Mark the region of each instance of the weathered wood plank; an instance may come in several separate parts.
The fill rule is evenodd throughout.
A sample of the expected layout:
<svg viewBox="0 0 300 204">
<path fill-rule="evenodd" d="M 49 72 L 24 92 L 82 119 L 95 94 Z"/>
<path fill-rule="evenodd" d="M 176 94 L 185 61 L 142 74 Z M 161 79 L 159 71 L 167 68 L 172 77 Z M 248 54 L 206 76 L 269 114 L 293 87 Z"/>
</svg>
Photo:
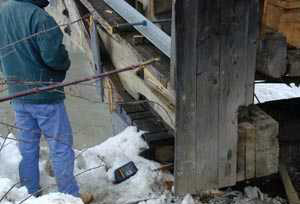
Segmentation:
<svg viewBox="0 0 300 204">
<path fill-rule="evenodd" d="M 167 87 L 167 83 L 169 82 L 169 77 L 170 73 L 169 72 L 170 61 L 166 56 L 161 56 L 161 52 L 159 50 L 149 43 L 146 43 L 142 45 L 136 45 L 133 39 L 137 32 L 116 33 L 112 32 L 115 25 L 126 23 L 122 18 L 107 5 L 106 5 L 104 1 L 90 0 L 76 0 L 83 4 L 89 12 L 93 12 L 95 20 L 97 20 L 102 27 L 110 36 L 109 41 L 116 41 L 120 43 L 124 42 L 128 45 L 126 49 L 127 49 L 131 52 L 136 53 L 137 57 L 141 59 L 147 59 L 160 56 L 161 57 L 161 61 L 150 67 L 147 69 L 159 80 L 161 84 Z"/>
<path fill-rule="evenodd" d="M 286 38 L 283 34 L 279 33 L 268 33 L 263 36 L 263 38 L 258 45 L 257 60 L 257 65 L 256 67 L 257 71 L 267 76 L 275 78 L 279 78 L 285 75 L 287 71 L 287 42 Z"/>
<path fill-rule="evenodd" d="M 219 187 L 223 186 L 234 185 L 236 182 L 237 148 L 238 130 L 237 111 L 239 106 L 247 104 L 246 99 L 247 88 L 248 69 L 255 69 L 252 61 L 248 60 L 248 54 L 250 54 L 250 50 L 248 48 L 248 36 L 250 13 L 251 4 L 259 5 L 257 1 L 241 0 L 236 1 L 230 0 L 225 2 L 221 6 L 221 57 L 220 73 L 221 75 L 220 91 L 219 122 L 219 144 L 223 144 L 219 146 Z M 257 28 L 259 24 L 253 24 L 251 25 Z M 251 60 L 256 59 L 252 57 Z"/>
<path fill-rule="evenodd" d="M 161 117 L 169 127 L 173 129 L 175 125 L 174 123 L 175 117 L 175 109 L 173 104 L 169 101 L 161 94 L 157 91 L 156 93 L 153 89 L 147 85 L 144 80 L 139 77 L 136 72 L 127 72 L 119 75 L 121 81 L 124 87 L 134 98 L 139 99 L 139 96 L 142 95 L 146 97 L 150 101 L 153 108 Z M 111 57 L 112 62 L 116 69 L 119 69 L 127 65 L 134 64 L 135 62 L 139 62 L 143 61 L 138 53 L 134 52 L 128 48 L 129 44 L 125 41 L 118 42 L 111 39 L 109 35 L 101 29 L 97 29 L 102 39 L 107 50 Z"/>
<path fill-rule="evenodd" d="M 248 47 L 246 51 L 247 51 L 247 73 L 246 86 L 246 90 L 245 105 L 248 105 L 253 104 L 254 98 L 254 86 L 256 67 L 256 57 L 258 36 L 259 36 L 260 21 L 259 12 L 260 14 L 259 7 L 259 3 L 257 0 L 250 3 L 249 7 L 250 13 L 249 11 L 248 34 Z"/>
<path fill-rule="evenodd" d="M 297 50 L 292 50 L 288 51 L 288 71 L 287 75 L 290 76 L 300 76 L 300 49 L 295 49 Z"/>
<path fill-rule="evenodd" d="M 256 168 L 255 170 L 256 164 L 256 132 L 255 127 L 252 126 L 254 125 L 250 125 L 246 130 L 247 131 L 246 144 L 247 144 L 245 148 L 246 155 L 245 160 L 246 160 L 245 175 L 245 179 L 250 179 L 255 178 Z"/>
<path fill-rule="evenodd" d="M 288 44 L 293 47 L 300 48 L 300 42 L 299 38 L 300 32 L 300 8 L 296 8 L 298 9 L 291 9 L 290 11 L 286 11 L 281 17 L 280 19 L 279 32 L 282 32 L 287 38 Z M 299 0 L 299 4 L 300 6 L 300 2 Z"/>
<path fill-rule="evenodd" d="M 270 116 L 263 111 L 257 106 L 252 106 L 250 109 L 250 119 L 254 122 L 252 123 L 255 127 L 256 131 L 256 170 L 255 170 L 257 178 L 267 176 L 274 174 L 278 172 L 279 162 L 279 144 L 278 140 L 279 130 L 279 125 L 277 121 L 276 121 Z"/>
<path fill-rule="evenodd" d="M 98 32 L 101 38 L 115 68 L 119 69 L 127 65 L 141 62 L 150 58 L 156 57 L 160 54 L 157 49 L 150 45 L 136 46 L 130 41 L 134 33 L 124 34 L 121 35 L 111 32 L 112 26 L 123 20 L 114 12 L 107 12 L 112 10 L 103 1 L 89 0 L 77 0 L 84 4 L 84 5 L 89 11 L 94 13 L 95 20 L 97 20 L 101 25 L 101 29 L 98 25 Z M 169 72 L 169 61 L 162 57 L 160 62 L 146 68 L 151 74 L 151 79 L 156 78 L 155 85 L 157 88 L 157 84 L 161 89 L 155 90 L 153 87 L 149 86 L 143 78 L 138 76 L 136 72 L 129 72 L 119 75 L 121 81 L 123 86 L 130 95 L 136 99 L 138 99 L 142 95 L 146 97 L 151 103 L 153 108 L 161 117 L 168 126 L 173 129 L 175 125 L 175 109 L 174 107 L 175 101 L 169 101 L 175 98 L 164 87 L 165 76 L 169 77 L 169 73 L 166 75 L 162 75 L 161 71 Z"/>
<path fill-rule="evenodd" d="M 195 131 L 196 125 L 196 82 L 197 52 L 196 48 L 197 38 L 197 30 L 195 30 L 198 26 L 198 5 L 199 1 L 187 0 L 185 1 L 176 1 L 176 34 L 177 56 L 177 64 L 176 68 L 177 78 L 177 96 L 181 96 L 176 98 L 177 102 L 176 113 L 176 128 L 175 151 L 176 156 L 175 161 L 176 168 L 175 173 L 176 184 L 175 185 L 176 193 L 180 194 L 191 193 L 196 193 L 197 189 L 197 182 L 195 182 L 196 170 L 196 152 L 193 147 L 195 147 L 196 137 Z"/>
<path fill-rule="evenodd" d="M 294 0 L 295 1 L 290 1 L 274 0 L 269 0 L 269 3 L 276 6 L 286 9 L 289 9 L 300 8 L 300 1 Z"/>
<path fill-rule="evenodd" d="M 219 141 L 222 145 L 218 152 L 218 159 L 219 163 L 218 168 L 220 186 L 233 185 L 236 183 L 237 147 L 238 131 L 237 124 L 236 107 L 240 101 L 239 93 L 236 87 L 240 84 L 239 80 L 242 80 L 239 72 L 245 71 L 245 64 L 240 59 L 245 59 L 243 55 L 244 55 L 245 40 L 247 36 L 243 36 L 244 30 L 242 23 L 246 23 L 244 19 L 248 14 L 244 7 L 249 3 L 242 3 L 239 1 L 228 0 L 221 5 L 221 22 L 220 26 L 221 38 L 221 46 L 220 48 L 221 56 L 220 74 L 221 72 L 220 85 L 219 111 L 220 111 L 218 127 L 220 134 Z M 237 97 L 235 101 L 231 101 L 233 97 Z M 242 12 L 244 16 L 240 16 Z M 237 70 L 241 68 L 241 71 Z"/>
<path fill-rule="evenodd" d="M 255 178 L 255 165 L 256 167 L 255 159 L 256 153 L 255 155 L 256 149 L 256 139 L 255 128 L 251 123 L 247 122 L 244 122 L 239 124 L 239 128 L 238 133 L 239 137 L 238 142 L 238 151 L 237 172 L 237 180 L 239 181 L 243 181 L 243 180 Z"/>
<path fill-rule="evenodd" d="M 290 177 L 288 173 L 287 167 L 285 163 L 283 162 L 281 162 L 280 167 L 280 173 L 285 189 L 288 199 L 288 200 L 290 204 L 300 204 L 300 200 L 298 194 L 298 193 L 295 189 L 295 187 L 294 187 Z"/>
<path fill-rule="evenodd" d="M 176 13 L 175 8 L 176 0 L 173 0 L 172 11 L 172 16 L 171 33 L 171 50 L 170 75 L 170 79 L 169 88 L 173 90 L 175 89 L 176 85 L 176 34 L 175 11 Z"/>
<path fill-rule="evenodd" d="M 197 103 L 195 108 L 196 114 L 196 128 L 194 134 L 196 135 L 195 142 L 192 141 L 190 148 L 195 149 L 197 157 L 196 158 L 196 175 L 194 179 L 195 181 L 197 190 L 212 189 L 219 185 L 219 178 L 218 174 L 219 164 L 218 159 L 219 137 L 218 124 L 219 120 L 220 72 L 220 49 L 219 24 L 221 16 L 219 12 L 220 8 L 220 1 L 199 1 L 198 10 L 198 24 L 195 31 L 198 32 L 197 43 L 197 91 L 196 89 Z"/>
<path fill-rule="evenodd" d="M 177 1 L 176 6 L 177 70 L 177 89 L 176 157 L 176 192 L 180 194 L 187 193 L 196 193 L 202 190 L 228 186 L 235 184 L 237 179 L 236 175 L 237 167 L 237 141 L 238 137 L 237 114 L 239 106 L 251 104 L 253 100 L 253 88 L 256 54 L 256 38 L 259 24 L 257 18 L 251 19 L 251 15 L 258 14 L 258 1 L 232 0 L 227 1 L 215 0 L 193 1 Z M 195 77 L 195 65 L 197 68 Z"/>
</svg>

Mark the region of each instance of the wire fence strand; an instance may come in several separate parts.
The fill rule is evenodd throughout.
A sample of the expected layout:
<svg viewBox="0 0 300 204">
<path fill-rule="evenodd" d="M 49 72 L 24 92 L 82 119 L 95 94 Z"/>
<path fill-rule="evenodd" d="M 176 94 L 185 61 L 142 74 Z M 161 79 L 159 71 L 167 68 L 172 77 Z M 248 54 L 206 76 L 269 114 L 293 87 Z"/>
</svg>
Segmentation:
<svg viewBox="0 0 300 204">
<path fill-rule="evenodd" d="M 30 86 L 30 85 L 34 86 L 39 85 L 47 86 L 48 88 L 43 87 L 42 91 L 58 91 L 57 88 L 61 87 L 78 85 L 83 86 L 97 87 L 94 81 L 107 76 L 120 73 L 120 70 L 106 73 L 99 77 L 99 74 L 97 77 L 93 76 L 95 78 L 90 78 L 89 83 L 85 80 L 81 80 L 76 82 L 59 83 L 55 82 L 39 81 L 28 81 L 24 80 L 8 79 L 0 78 L 0 85 L 22 84 Z M 24 43 L 34 38 L 44 34 L 52 31 L 61 27 L 69 26 L 83 21 L 93 15 L 94 11 L 85 15 L 80 18 L 75 20 L 68 23 L 60 24 L 56 26 L 32 34 L 21 39 L 17 40 L 2 47 L 0 47 L 0 51 L 4 50 L 8 48 L 12 48 L 20 43 Z M 173 121 L 167 110 L 160 104 L 152 101 L 146 100 L 140 101 L 120 101 L 113 103 L 117 105 L 136 104 L 148 103 L 153 105 L 154 104 L 160 106 L 163 111 L 167 114 L 171 121 Z M 0 147 L 0 154 L 7 144 L 7 140 L 12 140 L 17 142 L 30 143 L 35 143 L 38 141 L 29 140 L 25 140 L 17 138 L 12 137 L 8 134 L 7 136 L 0 136 L 0 138 L 3 138 L 3 141 Z M 140 68 L 142 67 L 145 68 L 145 65 L 156 62 L 159 59 L 154 59 L 138 65 L 134 65 L 130 67 L 124 68 L 128 71 Z M 53 184 L 45 187 L 23 199 L 23 200 L 18 203 L 21 204 L 25 202 L 33 196 L 38 194 L 42 192 L 42 191 L 51 187 L 57 186 L 57 184 Z M 0 125 L 5 126 L 8 128 L 16 129 L 20 131 L 30 131 L 23 128 L 18 127 L 15 125 L 3 122 L 0 121 Z M 77 177 L 100 168 L 104 166 L 103 164 L 98 166 L 88 169 L 79 173 L 74 176 Z M 100 101 L 92 100 L 82 96 L 69 93 L 65 93 L 75 97 L 88 101 L 92 103 L 101 103 Z M 20 182 L 17 182 L 1 197 L 0 202 L 3 201 L 6 197 Z M 39 93 L 39 88 L 31 89 L 31 93 L 27 91 L 27 95 L 28 94 L 35 94 Z M 2 59 L 17 51 L 16 51 L 15 47 L 13 50 L 0 57 Z M 10 100 L 17 97 L 8 97 L 0 98 L 0 102 Z M 88 147 L 76 156 L 75 160 L 85 152 L 90 149 Z M 51 138 L 63 144 L 66 144 L 56 136 L 56 137 Z M 43 133 L 39 130 L 31 130 L 37 133 Z M 103 87 L 107 89 L 112 89 L 109 87 Z M 2 89 L 1 92 L 2 92 L 8 89 Z M 50 85 L 53 88 L 49 89 Z"/>
<path fill-rule="evenodd" d="M 40 31 L 32 34 L 21 39 L 17 40 L 2 47 L 0 47 L 0 51 L 1 51 L 8 48 L 12 47 L 18 44 L 26 41 L 31 40 L 31 39 L 43 34 L 50 32 L 61 27 L 69 26 L 80 22 L 84 20 L 90 18 L 88 17 L 92 16 L 95 11 L 93 11 L 75 20 L 68 23 L 60 24 L 56 26 L 51 27 L 51 28 Z"/>
</svg>

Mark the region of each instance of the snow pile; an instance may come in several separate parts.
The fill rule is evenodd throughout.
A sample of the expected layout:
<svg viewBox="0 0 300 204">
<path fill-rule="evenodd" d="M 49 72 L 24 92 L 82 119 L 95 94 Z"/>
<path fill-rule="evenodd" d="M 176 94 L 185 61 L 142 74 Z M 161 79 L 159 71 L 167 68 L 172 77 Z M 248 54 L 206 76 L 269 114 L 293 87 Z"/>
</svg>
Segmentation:
<svg viewBox="0 0 300 204">
<path fill-rule="evenodd" d="M 76 172 L 83 171 L 100 165 L 104 165 L 99 170 L 89 172 L 77 178 L 82 190 L 88 192 L 92 192 L 96 194 L 96 199 L 105 203 L 121 203 L 123 204 L 131 200 L 139 200 L 145 199 L 157 192 L 163 191 L 162 184 L 166 179 L 173 180 L 171 175 L 162 173 L 154 170 L 160 167 L 160 164 L 145 159 L 139 156 L 140 153 L 148 148 L 147 143 L 143 140 L 141 136 L 144 132 L 137 132 L 136 127 L 129 127 L 122 133 L 109 139 L 104 143 L 90 149 L 79 156 L 76 165 L 77 169 Z M 113 184 L 114 180 L 114 170 L 131 161 L 134 162 L 139 170 L 135 176 L 128 180 L 118 185 Z"/>
<path fill-rule="evenodd" d="M 195 204 L 195 202 L 193 198 L 190 194 L 189 194 L 185 196 L 181 204 Z"/>
<path fill-rule="evenodd" d="M 160 167 L 160 164 L 145 159 L 139 156 L 142 151 L 148 148 L 147 144 L 141 137 L 144 132 L 138 132 L 135 127 L 128 127 L 125 131 L 118 135 L 109 139 L 105 142 L 99 145 L 83 151 L 76 151 L 77 157 L 75 164 L 75 174 L 82 174 L 77 177 L 82 192 L 91 192 L 95 195 L 96 203 L 112 203 L 116 204 L 121 203 L 123 204 L 132 202 L 148 200 L 150 198 L 165 200 L 163 183 L 167 181 L 172 182 L 175 178 L 170 174 L 155 170 Z M 0 181 L 0 199 L 14 184 L 18 183 L 18 164 L 21 158 L 15 141 L 8 141 L 5 146 L 0 155 L 0 178 L 5 179 Z M 41 148 L 40 168 L 41 172 L 41 184 L 43 189 L 43 194 L 51 193 L 47 195 L 37 199 L 33 198 L 25 202 L 25 204 L 49 203 L 56 204 L 78 203 L 78 201 L 70 200 L 70 196 L 58 194 L 51 194 L 57 190 L 55 186 L 55 179 L 49 176 L 49 169 L 47 165 L 48 154 L 46 148 Z M 114 184 L 114 170 L 122 166 L 132 160 L 136 165 L 139 170 L 135 176 L 118 185 Z M 19 189 L 17 185 L 6 197 L 6 203 L 17 203 L 28 196 L 24 187 Z M 3 139 L 0 139 L 0 144 L 3 144 Z"/>
<path fill-rule="evenodd" d="M 174 196 L 173 192 L 169 191 L 164 187 L 166 183 L 171 183 L 175 180 L 172 175 L 158 170 L 160 164 L 145 159 L 139 156 L 140 152 L 148 148 L 148 146 L 141 137 L 144 132 L 137 132 L 136 127 L 128 127 L 125 131 L 118 135 L 109 139 L 104 143 L 86 150 L 81 151 L 76 151 L 77 158 L 75 164 L 75 174 L 81 174 L 77 179 L 81 188 L 82 192 L 90 192 L 94 194 L 95 198 L 95 203 L 104 204 L 200 204 L 204 203 L 215 204 L 239 204 L 253 204 L 253 200 L 258 200 L 260 204 L 285 204 L 285 201 L 278 199 L 272 199 L 262 193 L 256 188 L 245 189 L 245 193 L 228 191 L 228 193 L 219 192 L 214 194 L 210 199 L 203 201 L 203 197 L 199 198 L 194 198 L 189 194 L 182 199 Z M 16 204 L 23 200 L 29 196 L 25 188 L 21 188 L 17 185 L 18 181 L 18 172 L 17 168 L 20 158 L 16 141 L 8 141 L 0 155 L 0 199 L 8 192 L 11 187 L 15 186 L 5 197 L 0 203 L 3 204 Z M 44 196 L 37 198 L 30 198 L 23 204 L 82 204 L 80 199 L 67 195 L 56 193 L 55 183 L 55 179 L 50 176 L 50 170 L 47 164 L 48 153 L 46 148 L 42 148 L 40 165 L 41 175 L 41 184 Z M 124 182 L 118 185 L 114 184 L 113 171 L 130 161 L 133 161 L 139 170 L 136 175 Z M 0 138 L 0 145 L 4 141 Z"/>
<path fill-rule="evenodd" d="M 17 142 L 15 141 L 10 140 L 6 142 L 0 154 L 0 178 L 3 177 L 11 179 L 13 181 L 17 182 L 18 178 L 18 165 L 21 159 L 21 157 L 19 151 L 17 147 Z M 3 139 L 0 138 L 0 147 L 3 142 Z M 11 134 L 10 133 L 9 137 L 13 138 L 15 137 Z"/>
<path fill-rule="evenodd" d="M 76 198 L 74 197 L 69 195 L 58 193 L 53 193 L 51 194 L 46 195 L 48 196 L 43 196 L 39 198 L 35 199 L 32 199 L 30 202 L 30 204 L 82 204 L 84 203 L 80 200 L 82 199 Z"/>
<path fill-rule="evenodd" d="M 22 187 L 24 188 L 13 188 L 10 192 L 6 197 L 6 201 L 2 201 L 1 204 L 4 203 L 2 204 L 6 203 L 7 204 L 12 203 L 23 200 L 24 198 L 28 196 L 26 188 Z M 0 178 L 0 198 L 2 198 L 9 190 L 9 189 L 15 185 L 15 182 L 7 178 Z M 12 202 L 9 202 L 10 201 Z"/>
<path fill-rule="evenodd" d="M 290 87 L 284 84 L 256 84 L 255 88 L 255 92 L 257 97 L 261 103 L 263 102 L 276 100 L 287 99 L 291 98 L 300 97 L 300 88 L 297 87 L 293 84 L 290 85 Z M 257 102 L 256 98 L 255 101 Z"/>
<path fill-rule="evenodd" d="M 19 188 L 16 187 L 9 191 L 11 187 L 12 187 L 16 184 L 15 183 L 8 179 L 4 178 L 0 178 L 0 198 L 2 198 L 6 193 L 5 200 L 1 201 L 0 203 L 3 204 L 16 204 L 21 202 L 27 198 L 29 198 L 29 199 L 23 203 L 26 204 L 76 204 L 83 204 L 81 200 L 81 199 L 68 195 L 59 193 L 53 193 L 43 196 L 39 198 L 30 198 L 25 187 Z"/>
</svg>

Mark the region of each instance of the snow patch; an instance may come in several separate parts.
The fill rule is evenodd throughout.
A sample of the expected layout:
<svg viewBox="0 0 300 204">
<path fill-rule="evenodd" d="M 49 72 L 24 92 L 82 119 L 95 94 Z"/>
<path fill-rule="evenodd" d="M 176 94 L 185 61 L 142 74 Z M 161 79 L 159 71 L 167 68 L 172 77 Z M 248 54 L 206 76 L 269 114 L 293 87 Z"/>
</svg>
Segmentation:
<svg viewBox="0 0 300 204">
<path fill-rule="evenodd" d="M 3 168 L 0 167 L 0 177 L 3 177 L 8 178 L 15 182 L 17 182 L 19 177 L 18 174 L 18 165 L 21 160 L 21 156 L 17 147 L 17 142 L 13 140 L 7 140 L 3 147 L 3 148 L 0 155 L 0 164 L 2 167 Z M 4 140 L 5 139 L 0 138 L 0 147 Z M 15 138 L 14 135 L 10 134 L 9 137 L 14 138 Z"/>
<path fill-rule="evenodd" d="M 47 195 L 46 195 L 33 200 L 24 204 L 83 204 L 83 203 L 80 198 L 76 198 L 72 196 L 64 194 L 58 193 L 52 193 Z"/>
<path fill-rule="evenodd" d="M 125 131 L 101 144 L 86 150 L 80 151 L 76 151 L 77 158 L 75 164 L 75 175 L 85 171 L 87 172 L 77 177 L 78 182 L 82 192 L 89 192 L 93 193 L 95 200 L 94 204 L 193 204 L 201 204 L 200 199 L 194 198 L 190 195 L 186 195 L 183 199 L 175 196 L 173 192 L 166 190 L 165 184 L 169 182 L 174 182 L 174 178 L 172 174 L 155 170 L 160 167 L 160 164 L 144 159 L 138 155 L 143 151 L 149 147 L 142 138 L 143 132 L 139 132 L 135 127 L 128 127 Z M 28 197 L 27 190 L 17 185 L 18 181 L 18 164 L 21 158 L 15 141 L 7 141 L 0 155 L 0 199 L 6 194 L 11 187 L 15 186 L 0 203 L 3 204 L 16 204 Z M 68 195 L 57 193 L 52 193 L 57 191 L 55 184 L 55 179 L 49 176 L 48 170 L 46 165 L 48 157 L 47 149 L 42 147 L 40 156 L 41 184 L 44 196 L 37 198 L 30 198 L 23 204 L 82 204 L 81 200 Z M 285 200 L 278 198 L 273 199 L 262 193 L 258 188 L 252 187 L 247 187 L 244 193 L 240 192 L 232 191 L 225 193 L 219 193 L 207 203 L 212 204 L 226 203 L 239 204 L 251 204 L 253 200 L 259 200 L 261 204 L 286 204 Z M 114 184 L 113 171 L 130 161 L 134 161 L 138 169 L 137 174 L 124 182 L 117 185 Z M 4 139 L 0 139 L 1 145 Z M 89 170 L 96 167 L 97 169 Z"/>
<path fill-rule="evenodd" d="M 284 99 L 288 99 L 293 98 L 300 97 L 300 88 L 295 85 L 296 84 L 291 84 L 290 87 L 285 84 L 256 84 L 255 88 L 255 92 L 258 99 L 261 103 L 269 101 L 279 100 Z M 255 100 L 256 104 L 258 102 L 256 98 Z"/>
<path fill-rule="evenodd" d="M 181 204 L 195 204 L 193 197 L 189 194 L 185 196 Z"/>
<path fill-rule="evenodd" d="M 160 199 L 164 192 L 163 183 L 165 181 L 175 180 L 171 174 L 153 170 L 160 168 L 160 164 L 145 159 L 139 156 L 140 153 L 148 148 L 147 144 L 142 138 L 143 131 L 137 131 L 137 127 L 129 127 L 121 133 L 109 139 L 101 144 L 86 150 L 80 151 L 76 151 L 77 158 L 75 162 L 75 175 L 85 171 L 87 172 L 77 177 L 78 182 L 82 192 L 90 192 L 94 194 L 95 198 L 99 203 L 116 204 L 120 203 L 124 204 L 130 201 L 150 200 L 155 198 Z M 7 141 L 6 145 L 0 155 L 0 165 L 4 164 L 5 168 L 0 168 L 0 177 L 6 178 L 1 183 L 1 193 L 5 192 L 18 181 L 18 164 L 21 158 L 16 141 Z M 49 176 L 46 165 L 48 157 L 46 148 L 41 148 L 40 164 L 41 176 L 41 186 L 46 189 L 42 192 L 48 195 L 37 198 L 33 198 L 25 204 L 50 203 L 76 203 L 77 201 L 72 201 L 69 196 L 58 194 L 50 194 L 57 191 L 55 184 L 55 179 Z M 114 170 L 131 161 L 134 162 L 138 169 L 137 174 L 124 182 L 120 184 L 114 184 Z M 28 196 L 25 188 L 16 188 L 7 195 L 17 198 L 11 201 L 14 203 Z M 4 202 L 11 202 L 8 196 Z M 0 138 L 0 145 L 3 141 Z M 89 170 L 96 167 L 96 169 Z"/>
</svg>

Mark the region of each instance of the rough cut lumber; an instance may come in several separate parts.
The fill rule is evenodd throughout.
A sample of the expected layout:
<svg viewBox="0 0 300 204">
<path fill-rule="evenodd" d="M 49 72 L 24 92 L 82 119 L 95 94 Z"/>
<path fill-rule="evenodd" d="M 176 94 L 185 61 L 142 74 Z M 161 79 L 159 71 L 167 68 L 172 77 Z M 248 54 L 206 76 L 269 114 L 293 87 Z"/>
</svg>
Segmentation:
<svg viewBox="0 0 300 204">
<path fill-rule="evenodd" d="M 279 141 L 278 137 L 279 133 L 279 123 L 266 113 L 257 106 L 252 105 L 239 111 L 239 134 L 238 147 L 237 180 L 240 181 L 267 176 L 274 174 L 278 172 L 279 150 Z"/>
<path fill-rule="evenodd" d="M 174 161 L 174 145 L 157 145 L 157 146 L 154 151 L 155 155 L 154 156 L 155 160 L 160 162 L 161 163 L 166 163 Z"/>
<path fill-rule="evenodd" d="M 280 173 L 285 189 L 288 199 L 289 203 L 292 204 L 300 204 L 300 202 L 299 198 L 298 193 L 295 189 L 292 182 L 291 177 L 289 175 L 286 164 L 285 164 L 282 162 L 281 161 L 280 168 Z"/>
<path fill-rule="evenodd" d="M 278 6 L 268 2 L 270 2 L 270 0 L 265 0 L 265 6 L 263 10 L 264 11 L 263 16 L 262 22 L 263 26 L 263 33 L 267 30 L 271 29 L 274 31 L 278 31 L 279 29 L 280 19 L 285 10 L 284 9 L 284 8 Z"/>
<path fill-rule="evenodd" d="M 255 161 L 256 153 L 256 132 L 255 128 L 251 123 L 247 122 L 244 122 L 239 124 L 239 128 L 238 133 L 239 137 L 238 142 L 238 153 L 237 174 L 237 180 L 240 181 L 246 180 L 248 179 L 255 178 L 255 169 L 256 163 L 255 165 L 256 159 Z"/>
<path fill-rule="evenodd" d="M 288 53 L 288 71 L 287 75 L 290 76 L 300 76 L 300 49 L 295 49 L 297 50 L 289 50 Z"/>
<path fill-rule="evenodd" d="M 285 36 L 284 36 L 280 33 L 266 33 L 263 37 L 263 38 L 258 45 L 257 60 L 256 70 L 261 73 L 269 77 L 278 78 L 279 78 L 285 75 L 287 71 L 287 44 Z"/>
<path fill-rule="evenodd" d="M 171 54 L 170 71 L 170 81 L 169 88 L 172 88 L 170 89 L 175 90 L 176 84 L 176 33 L 175 16 L 175 8 L 176 0 L 173 0 L 172 11 L 172 16 L 171 33 L 171 39 L 172 37 L 171 44 Z"/>
<path fill-rule="evenodd" d="M 263 27 L 262 25 L 263 30 L 262 32 L 264 33 L 271 30 L 273 31 L 282 32 L 287 38 L 289 45 L 300 49 L 300 37 L 299 39 L 300 31 L 300 0 L 287 1 L 289 0 L 265 0 L 266 2 L 264 9 L 263 7 L 264 12 L 263 14 L 262 21 Z"/>
<path fill-rule="evenodd" d="M 120 34 L 112 32 L 112 27 L 120 23 L 124 23 L 124 20 L 119 16 L 108 6 L 103 1 L 91 0 L 76 0 L 85 6 L 87 10 L 94 13 L 94 19 L 102 26 L 98 26 L 98 32 L 101 38 L 115 68 L 119 69 L 129 64 L 133 64 L 136 62 L 140 62 L 153 57 L 161 56 L 159 51 L 155 47 L 148 43 L 144 45 L 134 45 L 131 38 L 137 33 L 132 33 Z M 170 60 L 163 56 L 162 56 L 160 62 L 147 68 L 151 75 L 151 77 L 146 77 L 152 79 L 149 86 L 144 78 L 139 76 L 136 72 L 130 72 L 119 75 L 121 81 L 123 86 L 130 95 L 136 99 L 138 99 L 142 96 L 149 100 L 153 108 L 160 116 L 170 129 L 174 129 L 175 123 L 175 108 L 174 106 L 175 102 L 168 100 L 173 98 L 172 93 L 161 87 L 166 87 L 169 80 L 169 72 Z M 154 82 L 155 87 L 159 87 L 162 89 L 155 90 L 152 86 Z M 158 79 L 154 81 L 153 77 Z"/>
<path fill-rule="evenodd" d="M 250 113 L 250 118 L 256 130 L 256 177 L 262 177 L 277 173 L 279 165 L 279 143 L 278 139 L 279 131 L 279 125 L 277 121 L 276 121 L 270 116 L 263 111 L 257 106 L 251 106 Z"/>
<path fill-rule="evenodd" d="M 300 8 L 296 9 L 293 9 L 287 12 L 286 12 L 281 16 L 279 28 L 279 32 L 281 32 L 285 34 L 288 40 L 288 44 L 294 47 L 299 48 L 300 48 Z M 300 5 L 300 0 L 299 3 Z"/>
<path fill-rule="evenodd" d="M 177 108 L 176 122 L 175 169 L 175 189 L 177 194 L 198 193 L 203 190 L 234 185 L 237 180 L 237 149 L 238 131 L 237 114 L 239 106 L 251 104 L 253 100 L 253 87 L 256 57 L 256 43 L 259 25 L 258 1 L 248 0 L 231 0 L 227 1 L 213 0 L 203 0 L 201 1 L 176 1 L 176 31 L 177 61 L 176 72 Z"/>
<path fill-rule="evenodd" d="M 139 7 L 137 8 L 142 7 L 141 12 L 145 14 L 145 16 L 151 20 L 155 20 L 160 14 L 164 14 L 170 12 L 172 8 L 172 0 L 136 0 L 136 3 L 142 5 L 140 6 L 136 6 Z"/>
<path fill-rule="evenodd" d="M 291 9 L 300 8 L 300 1 L 298 0 L 268 0 L 270 4 L 275 5 L 282 8 L 287 9 Z"/>
</svg>

